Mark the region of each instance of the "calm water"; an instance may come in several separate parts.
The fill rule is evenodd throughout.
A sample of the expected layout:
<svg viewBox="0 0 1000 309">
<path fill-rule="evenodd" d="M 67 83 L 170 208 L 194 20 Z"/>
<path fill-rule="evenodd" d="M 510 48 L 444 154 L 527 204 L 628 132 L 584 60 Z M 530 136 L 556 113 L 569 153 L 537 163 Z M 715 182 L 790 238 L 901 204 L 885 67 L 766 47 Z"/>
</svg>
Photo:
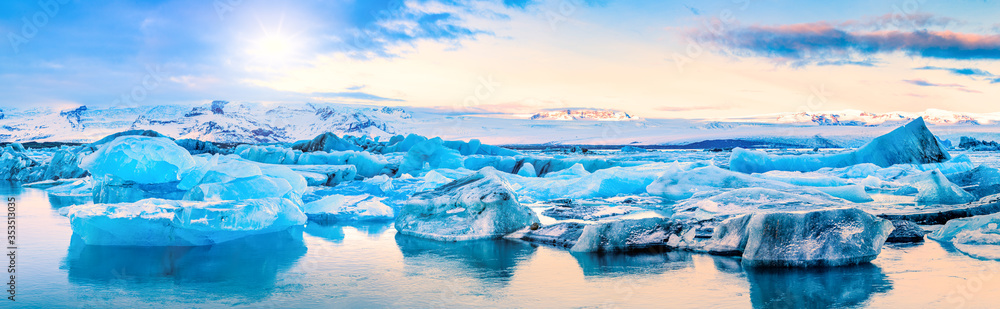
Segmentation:
<svg viewBox="0 0 1000 309">
<path fill-rule="evenodd" d="M 390 224 L 327 226 L 311 225 L 292 232 L 261 236 L 209 247 L 177 248 L 129 248 L 86 246 L 74 240 L 67 219 L 58 215 L 56 209 L 68 201 L 50 200 L 43 191 L 0 184 L 0 197 L 17 196 L 20 221 L 18 305 L 25 307 L 156 307 L 465 307 L 474 306 L 497 307 L 771 307 L 782 308 L 843 306 L 902 307 L 996 307 L 1000 300 L 1000 262 L 975 260 L 932 241 L 917 245 L 889 245 L 872 265 L 808 270 L 753 271 L 742 268 L 736 259 L 681 252 L 632 255 L 571 254 L 565 250 L 510 241 L 487 241 L 464 243 L 441 243 L 397 235 Z"/>
</svg>

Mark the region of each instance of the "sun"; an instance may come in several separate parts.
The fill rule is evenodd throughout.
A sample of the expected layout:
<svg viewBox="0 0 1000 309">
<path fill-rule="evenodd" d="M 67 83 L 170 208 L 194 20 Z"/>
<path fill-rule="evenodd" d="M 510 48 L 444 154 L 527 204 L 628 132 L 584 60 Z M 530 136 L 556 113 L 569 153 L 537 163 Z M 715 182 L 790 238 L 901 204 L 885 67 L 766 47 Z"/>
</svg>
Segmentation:
<svg viewBox="0 0 1000 309">
<path fill-rule="evenodd" d="M 265 34 L 263 37 L 253 42 L 250 48 L 249 53 L 264 60 L 282 62 L 287 60 L 294 52 L 294 43 L 291 38 L 278 34 Z"/>
</svg>

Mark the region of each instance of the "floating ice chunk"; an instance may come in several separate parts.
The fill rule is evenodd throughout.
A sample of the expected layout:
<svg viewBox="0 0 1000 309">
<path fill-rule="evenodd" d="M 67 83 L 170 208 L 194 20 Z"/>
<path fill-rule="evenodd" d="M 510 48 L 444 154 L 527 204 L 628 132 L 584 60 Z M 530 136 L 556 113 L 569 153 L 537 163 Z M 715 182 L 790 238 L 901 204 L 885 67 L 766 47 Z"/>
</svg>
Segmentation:
<svg viewBox="0 0 1000 309">
<path fill-rule="evenodd" d="M 153 199 L 142 200 L 134 203 L 77 205 L 60 209 L 60 213 L 69 217 L 72 229 L 78 235 L 89 245 L 130 246 L 199 246 L 220 243 L 251 235 L 279 231 L 305 223 L 306 217 L 294 200 L 278 198 L 267 198 L 238 201 L 212 202 L 199 202 Z"/>
<path fill-rule="evenodd" d="M 826 187 L 814 187 L 813 189 L 824 193 L 856 203 L 871 202 L 875 200 L 865 191 L 865 186 L 859 185 L 844 185 L 846 186 Z"/>
<path fill-rule="evenodd" d="M 394 212 L 392 208 L 381 202 L 382 198 L 378 198 L 367 194 L 356 196 L 334 195 L 328 196 L 316 201 L 310 202 L 304 205 L 303 210 L 310 220 L 323 223 L 342 221 L 369 221 L 392 220 L 394 217 Z"/>
<path fill-rule="evenodd" d="M 659 175 L 669 168 L 671 164 L 661 163 L 651 163 L 637 166 L 605 168 L 579 177 L 562 176 L 537 178 L 533 177 L 523 177 L 506 173 L 500 176 L 507 179 L 518 194 L 527 200 L 536 201 L 542 201 L 560 198 L 590 198 L 613 197 L 621 195 L 634 195 L 644 193 L 646 189 Z"/>
<path fill-rule="evenodd" d="M 213 142 L 202 141 L 194 139 L 181 139 L 175 141 L 178 145 L 188 150 L 192 155 L 203 154 L 227 154 L 232 153 L 232 149 L 224 149 L 217 146 Z"/>
<path fill-rule="evenodd" d="M 988 196 L 1000 193 L 1000 170 L 983 165 L 969 171 L 945 175 L 949 181 L 961 187 L 978 198 L 982 198 Z"/>
<path fill-rule="evenodd" d="M 367 152 L 349 151 L 339 151 L 335 152 L 320 152 L 304 153 L 299 156 L 295 164 L 302 165 L 354 165 L 357 171 L 357 175 L 364 177 L 372 177 L 383 174 L 392 175 L 393 171 L 390 168 L 389 163 L 382 155 L 375 155 Z"/>
<path fill-rule="evenodd" d="M 747 173 L 757 173 L 775 170 L 792 171 L 815 171 L 825 167 L 839 168 L 864 163 L 872 163 L 882 167 L 886 167 L 896 164 L 920 164 L 944 162 L 951 158 L 939 141 L 927 128 L 922 118 L 918 118 L 905 125 L 875 139 L 861 148 L 852 151 L 830 155 L 773 156 L 763 152 L 751 151 L 739 148 L 734 149 L 730 161 L 730 170 Z"/>
<path fill-rule="evenodd" d="M 955 248 L 971 256 L 978 258 L 1000 260 L 1000 214 L 992 214 L 990 215 L 978 216 L 966 218 L 954 219 L 948 221 L 943 228 L 929 235 L 930 238 L 942 242 L 950 242 L 955 245 Z"/>
<path fill-rule="evenodd" d="M 183 173 L 195 166 L 195 162 L 187 150 L 179 146 L 168 138 L 137 136 L 121 136 L 101 146 L 97 151 L 84 157 L 80 165 L 96 177 L 113 176 L 117 178 L 138 183 L 164 183 L 178 181 Z"/>
<path fill-rule="evenodd" d="M 655 252 L 673 247 L 669 241 L 671 237 L 676 238 L 682 229 L 682 223 L 661 218 L 646 218 L 644 219 L 633 219 L 587 224 L 575 222 L 563 222 L 538 228 L 534 230 L 526 229 L 513 233 L 507 237 L 567 248 L 574 252 L 632 252 L 644 250 Z"/>
<path fill-rule="evenodd" d="M 88 177 L 89 178 L 69 179 L 62 181 L 57 185 L 45 188 L 45 191 L 52 196 L 67 197 L 91 197 L 94 189 L 94 181 Z"/>
<path fill-rule="evenodd" d="M 462 156 L 477 155 L 506 156 L 514 156 L 521 155 L 519 152 L 504 148 L 495 146 L 482 144 L 478 139 L 473 139 L 468 142 L 456 141 L 446 141 L 442 144 L 446 147 L 457 150 Z"/>
<path fill-rule="evenodd" d="M 917 190 L 916 202 L 919 204 L 962 204 L 972 202 L 976 200 L 975 196 L 952 183 L 938 170 L 933 170 L 908 178 L 909 185 Z"/>
<path fill-rule="evenodd" d="M 41 179 L 41 170 L 37 168 L 41 166 L 39 162 L 27 156 L 24 152 L 14 151 L 9 146 L 0 151 L 0 180 L 22 181 L 33 182 Z"/>
<path fill-rule="evenodd" d="M 537 174 L 534 167 L 531 163 L 526 163 L 518 170 L 517 175 L 524 177 L 535 177 L 538 175 Z"/>
<path fill-rule="evenodd" d="M 393 191 L 395 187 L 391 178 L 385 175 L 379 175 L 374 177 L 366 179 L 363 182 L 367 184 L 377 186 L 382 193 L 388 193 Z"/>
<path fill-rule="evenodd" d="M 574 163 L 571 167 L 557 171 L 546 174 L 543 176 L 547 178 L 570 177 L 574 177 L 585 176 L 590 174 L 581 163 Z"/>
<path fill-rule="evenodd" d="M 642 250 L 648 250 L 667 247 L 668 239 L 675 234 L 675 222 L 661 218 L 645 218 L 647 219 L 624 220 L 585 225 L 579 238 L 570 250 L 574 252 L 624 252 Z"/>
<path fill-rule="evenodd" d="M 245 159 L 261 163 L 278 164 L 295 164 L 302 153 L 291 149 L 277 146 L 267 146 L 241 145 L 236 148 L 235 153 Z"/>
<path fill-rule="evenodd" d="M 874 216 L 857 209 L 847 208 L 799 212 L 756 213 L 730 219 L 722 223 L 723 228 L 718 228 L 712 238 L 719 243 L 706 247 L 713 251 L 742 251 L 742 263 L 746 266 L 766 266 L 789 267 L 818 266 L 835 266 L 865 263 L 875 259 L 880 252 L 882 246 L 894 228 L 891 222 Z"/>
<path fill-rule="evenodd" d="M 891 243 L 902 243 L 923 242 L 926 231 L 913 221 L 903 220 L 891 220 L 895 229 L 893 231 L 885 241 Z"/>
<path fill-rule="evenodd" d="M 349 150 L 358 151 L 364 150 L 357 145 L 347 140 L 343 139 L 332 133 L 327 132 L 318 136 L 311 140 L 305 140 L 296 142 L 291 145 L 291 149 L 299 150 L 303 152 L 316 152 L 339 151 Z"/>
<path fill-rule="evenodd" d="M 648 194 L 662 196 L 674 200 L 681 200 L 689 198 L 699 192 L 741 188 L 759 187 L 780 188 L 793 188 L 790 184 L 768 180 L 726 170 L 713 165 L 706 166 L 689 169 L 685 169 L 675 161 L 672 166 L 646 188 Z"/>
<path fill-rule="evenodd" d="M 76 178 L 80 178 L 88 175 L 88 172 L 79 166 L 82 158 L 78 153 L 79 150 L 59 149 L 54 154 L 52 158 L 45 167 L 42 179 L 55 179 Z"/>
<path fill-rule="evenodd" d="M 395 227 L 402 234 L 445 241 L 457 241 L 479 239 L 497 238 L 540 221 L 533 211 L 519 203 L 513 191 L 504 179 L 498 176 L 499 172 L 491 168 L 485 168 L 475 174 L 449 183 L 430 191 L 415 194 L 408 200 L 396 219 Z"/>
<path fill-rule="evenodd" d="M 463 167 L 463 159 L 459 152 L 444 146 L 441 138 L 434 138 L 414 145 L 407 153 L 404 161 L 400 166 L 399 171 L 402 173 L 408 173 L 412 174 L 416 171 L 425 169 L 425 163 L 430 169 L 445 168 L 458 168 Z"/>
<path fill-rule="evenodd" d="M 636 153 L 647 152 L 648 150 L 641 148 L 633 146 L 626 146 L 622 148 L 621 147 L 620 152 L 627 153 Z"/>
</svg>

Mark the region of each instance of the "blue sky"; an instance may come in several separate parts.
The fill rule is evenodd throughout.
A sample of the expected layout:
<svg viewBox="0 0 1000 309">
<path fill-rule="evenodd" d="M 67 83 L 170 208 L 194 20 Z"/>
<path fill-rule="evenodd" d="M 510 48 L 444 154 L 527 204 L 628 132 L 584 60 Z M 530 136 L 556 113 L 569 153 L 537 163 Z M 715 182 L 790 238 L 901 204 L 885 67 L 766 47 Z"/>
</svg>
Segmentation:
<svg viewBox="0 0 1000 309">
<path fill-rule="evenodd" d="M 216 99 L 265 103 L 330 102 L 443 108 L 457 113 L 474 112 L 528 113 L 545 109 L 580 107 L 620 109 L 647 117 L 719 117 L 788 112 L 855 109 L 877 112 L 916 111 L 934 108 L 973 112 L 997 112 L 1000 92 L 1000 6 L 997 2 L 912 0 L 882 1 L 616 1 L 612 0 L 384 1 L 264 1 L 256 0 L 108 1 L 38 0 L 0 3 L 0 91 L 0 106 L 125 106 L 145 104 L 202 104 Z"/>
</svg>

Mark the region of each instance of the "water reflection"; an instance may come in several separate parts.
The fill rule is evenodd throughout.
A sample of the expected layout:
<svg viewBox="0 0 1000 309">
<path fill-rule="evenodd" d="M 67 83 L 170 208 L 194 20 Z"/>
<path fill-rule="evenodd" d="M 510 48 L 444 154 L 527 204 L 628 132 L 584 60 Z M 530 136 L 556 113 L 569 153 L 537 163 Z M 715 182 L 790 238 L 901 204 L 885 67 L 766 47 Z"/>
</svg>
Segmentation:
<svg viewBox="0 0 1000 309">
<path fill-rule="evenodd" d="M 582 269 L 585 276 L 611 276 L 637 274 L 657 274 L 672 270 L 683 269 L 691 266 L 692 261 L 690 252 L 673 251 L 658 253 L 653 252 L 647 253 L 571 253 Z"/>
<path fill-rule="evenodd" d="M 535 250 L 534 246 L 521 242 L 502 239 L 496 240 L 465 241 L 461 242 L 443 242 L 396 234 L 395 241 L 403 255 L 404 260 L 409 265 L 417 267 L 447 267 L 447 265 L 434 265 L 437 263 L 447 261 L 456 261 L 465 267 L 472 276 L 481 279 L 488 279 L 492 281 L 507 281 L 512 277 L 518 264 L 528 259 Z"/>
<path fill-rule="evenodd" d="M 304 230 L 307 234 L 327 240 L 333 243 L 340 244 L 342 243 L 346 235 L 344 228 L 349 227 L 367 235 L 371 239 L 376 239 L 382 235 L 392 227 L 392 222 L 355 222 L 343 223 L 327 224 L 311 221 L 309 221 Z"/>
<path fill-rule="evenodd" d="M 278 274 L 288 270 L 306 253 L 307 249 L 303 241 L 301 228 L 294 228 L 285 231 L 248 237 L 210 246 L 184 247 L 145 247 L 93 246 L 87 245 L 75 235 L 71 241 L 63 268 L 67 270 L 70 282 L 79 285 L 99 284 L 103 285 L 112 284 L 121 285 L 126 289 L 144 290 L 149 288 L 149 284 L 166 288 L 193 287 L 203 283 L 211 283 L 213 288 L 202 292 L 252 300 L 266 297 L 275 284 Z"/>
<path fill-rule="evenodd" d="M 876 293 L 885 293 L 892 289 L 892 283 L 879 267 L 871 264 L 850 266 L 814 268 L 747 268 L 746 272 L 750 285 L 750 293 L 752 304 L 758 308 L 823 308 L 855 306 L 865 303 Z"/>
</svg>

